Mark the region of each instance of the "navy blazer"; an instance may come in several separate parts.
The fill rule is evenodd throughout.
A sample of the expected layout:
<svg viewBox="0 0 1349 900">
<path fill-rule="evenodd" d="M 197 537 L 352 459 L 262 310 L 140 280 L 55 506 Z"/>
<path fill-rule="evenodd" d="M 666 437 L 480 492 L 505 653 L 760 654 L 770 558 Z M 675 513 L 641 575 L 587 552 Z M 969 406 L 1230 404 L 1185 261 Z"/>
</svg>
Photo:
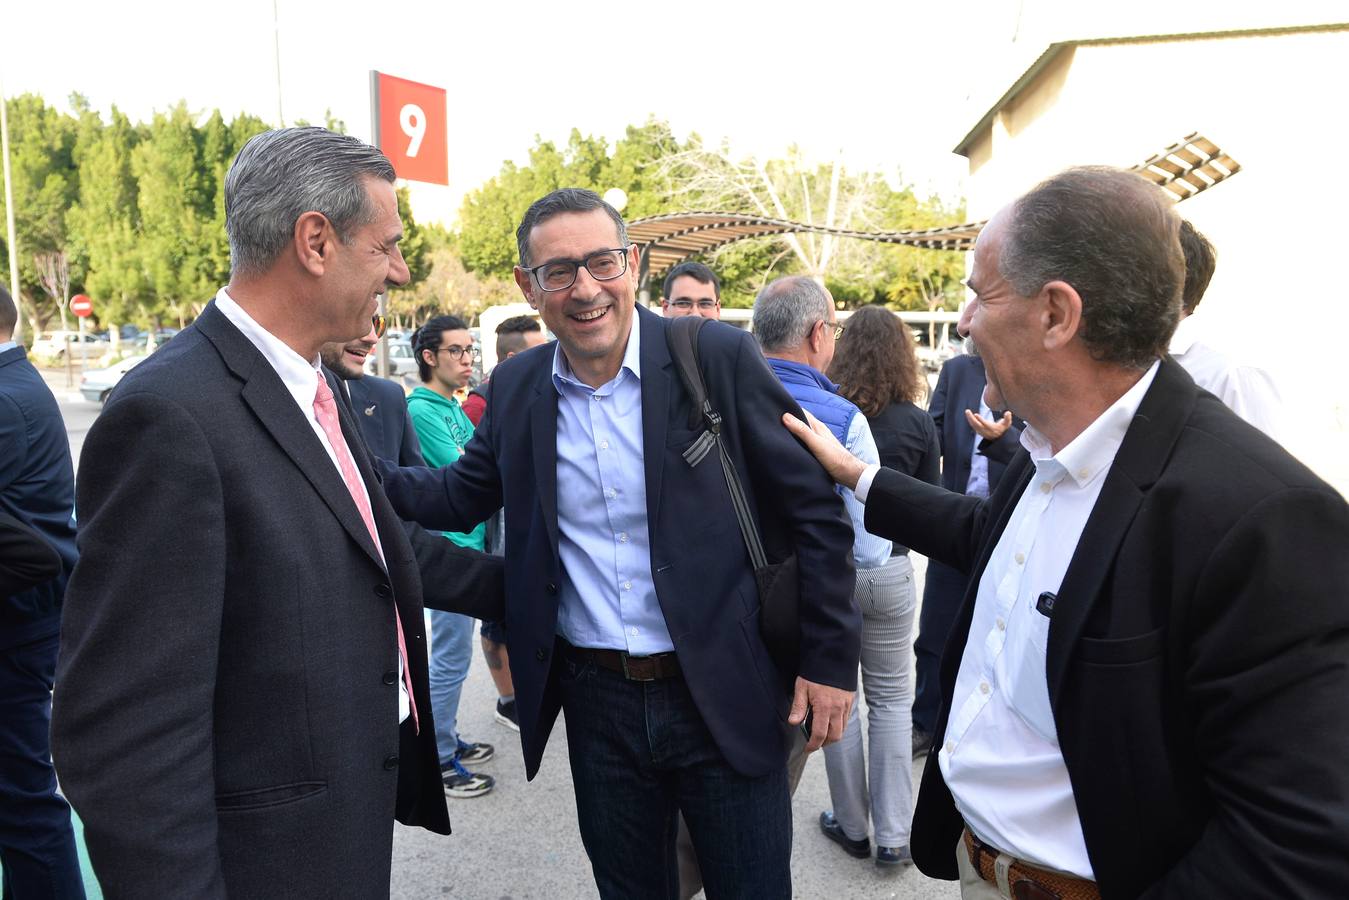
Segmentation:
<svg viewBox="0 0 1349 900">
<path fill-rule="evenodd" d="M 353 414 L 359 424 L 368 448 L 377 457 L 396 462 L 401 466 L 425 466 L 417 436 L 408 412 L 405 394 L 400 384 L 388 379 L 367 375 L 344 381 Z"/>
<path fill-rule="evenodd" d="M 57 576 L 7 596 L 0 595 L 0 650 L 49 637 L 58 632 L 61 603 L 68 579 L 77 558 L 74 515 L 74 477 L 68 438 L 57 402 L 21 346 L 0 353 L 0 510 L 38 532 L 58 553 L 62 562 Z"/>
<path fill-rule="evenodd" d="M 669 354 L 664 319 L 638 307 L 633 325 L 640 328 L 642 420 L 652 572 L 656 593 L 692 696 L 727 762 L 748 777 L 765 774 L 784 764 L 791 734 L 785 722 L 795 673 L 778 673 L 760 638 L 758 593 L 717 455 L 711 453 L 691 468 L 680 454 L 702 433 L 689 430 L 690 405 Z M 558 550 L 556 429 L 559 397 L 551 378 L 556 343 L 513 356 L 495 369 L 484 417 L 458 462 L 440 470 L 386 470 L 385 489 L 398 514 L 431 528 L 463 531 L 504 505 L 506 513 L 506 623 L 527 773 L 533 778 L 561 703 L 554 655 L 561 566 Z M 795 550 L 800 564 L 802 652 L 799 675 L 813 681 L 853 691 L 859 662 L 861 617 L 853 600 L 852 529 L 829 477 L 780 422 L 783 412 L 802 413 L 774 376 L 750 334 L 716 322 L 700 332 L 699 350 L 712 402 L 723 418 L 722 435 L 742 479 L 771 559 Z"/>
<path fill-rule="evenodd" d="M 948 360 L 943 366 L 929 404 L 929 412 L 936 426 L 943 459 L 943 487 L 964 494 L 968 484 L 976 436 L 963 415 L 967 409 L 978 412 L 986 379 L 983 361 L 978 356 L 962 355 Z M 988 457 L 989 491 L 994 491 L 1018 447 L 1023 424 L 1020 419 L 1014 419 L 1013 424 L 1004 435 L 995 441 L 980 440 L 979 452 Z"/>
</svg>

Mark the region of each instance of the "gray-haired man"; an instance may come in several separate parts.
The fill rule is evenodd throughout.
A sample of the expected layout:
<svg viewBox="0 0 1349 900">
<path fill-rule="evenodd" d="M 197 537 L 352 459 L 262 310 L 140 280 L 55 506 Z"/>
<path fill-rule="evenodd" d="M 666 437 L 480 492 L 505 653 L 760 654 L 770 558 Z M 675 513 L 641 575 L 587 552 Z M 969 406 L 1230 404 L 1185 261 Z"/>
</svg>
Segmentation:
<svg viewBox="0 0 1349 900">
<path fill-rule="evenodd" d="M 358 427 L 319 372 L 320 346 L 366 334 L 379 292 L 407 281 L 391 166 L 376 149 L 317 127 L 265 132 L 244 146 L 227 177 L 225 206 L 232 261 L 231 279 L 194 323 L 123 382 L 87 437 L 78 486 L 81 558 L 67 590 L 53 727 L 53 751 L 63 788 L 82 819 L 94 868 L 106 897 L 387 897 L 394 818 L 448 834 L 428 691 L 421 580 L 407 536 L 375 481 Z M 432 587 L 499 597 L 498 562 L 461 550 L 462 566 L 426 579 Z"/>
</svg>

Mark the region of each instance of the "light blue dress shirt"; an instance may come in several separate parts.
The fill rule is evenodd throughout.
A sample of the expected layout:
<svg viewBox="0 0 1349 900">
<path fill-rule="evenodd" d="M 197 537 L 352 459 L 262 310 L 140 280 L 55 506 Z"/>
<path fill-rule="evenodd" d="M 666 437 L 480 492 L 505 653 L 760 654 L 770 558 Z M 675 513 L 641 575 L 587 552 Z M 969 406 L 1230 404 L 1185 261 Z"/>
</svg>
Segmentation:
<svg viewBox="0 0 1349 900">
<path fill-rule="evenodd" d="M 638 656 L 671 651 L 674 647 L 655 592 L 651 570 L 643 446 L 639 351 L 640 327 L 634 319 L 622 364 L 616 378 L 594 389 L 575 379 L 559 344 L 556 348 L 551 379 L 559 394 L 557 425 L 557 498 L 560 554 L 563 572 L 559 600 L 557 632 L 573 646 L 622 650 Z"/>
<path fill-rule="evenodd" d="M 888 561 L 892 552 L 892 542 L 876 536 L 865 530 L 865 506 L 850 489 L 839 487 L 838 491 L 842 496 L 854 529 L 854 561 L 857 569 L 877 568 Z M 845 447 L 865 464 L 879 464 L 879 453 L 866 417 L 859 412 L 850 421 Z"/>
</svg>

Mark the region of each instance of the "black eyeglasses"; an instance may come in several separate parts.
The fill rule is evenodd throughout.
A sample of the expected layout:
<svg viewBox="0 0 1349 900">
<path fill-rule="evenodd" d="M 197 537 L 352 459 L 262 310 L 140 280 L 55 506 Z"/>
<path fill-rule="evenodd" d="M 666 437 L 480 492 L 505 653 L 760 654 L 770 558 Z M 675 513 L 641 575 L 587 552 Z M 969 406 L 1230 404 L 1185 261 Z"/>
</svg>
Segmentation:
<svg viewBox="0 0 1349 900">
<path fill-rule="evenodd" d="M 719 302 L 718 300 L 702 299 L 695 301 L 687 299 L 678 299 L 669 301 L 669 305 L 682 311 L 688 311 L 692 309 L 696 306 L 699 310 L 711 310 L 716 308 Z"/>
<path fill-rule="evenodd" d="M 465 346 L 454 345 L 438 348 L 434 352 L 438 354 L 442 352 L 448 353 L 454 359 L 461 360 L 467 355 L 471 355 L 475 345 L 470 344 Z"/>
<path fill-rule="evenodd" d="M 533 277 L 544 292 L 555 292 L 570 288 L 575 282 L 579 268 L 583 265 L 593 278 L 598 281 L 612 280 L 626 274 L 628 262 L 628 248 L 600 250 L 580 260 L 555 260 L 533 267 L 521 267 Z"/>
<path fill-rule="evenodd" d="M 372 316 L 372 323 L 377 339 L 383 337 L 387 329 L 388 321 L 387 317 L 377 313 Z"/>
</svg>

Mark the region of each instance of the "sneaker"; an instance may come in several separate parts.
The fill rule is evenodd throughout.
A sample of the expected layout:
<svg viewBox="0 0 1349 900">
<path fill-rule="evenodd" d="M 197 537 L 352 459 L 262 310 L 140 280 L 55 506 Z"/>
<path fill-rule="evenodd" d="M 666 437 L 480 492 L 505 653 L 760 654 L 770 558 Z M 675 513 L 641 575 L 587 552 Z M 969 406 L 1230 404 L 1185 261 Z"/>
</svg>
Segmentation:
<svg viewBox="0 0 1349 900">
<path fill-rule="evenodd" d="M 449 766 L 442 770 L 442 775 L 446 796 L 463 799 L 477 797 L 490 792 L 494 787 L 494 778 L 485 774 L 469 772 L 457 758 L 451 760 Z"/>
<path fill-rule="evenodd" d="M 494 755 L 494 747 L 490 744 L 482 742 L 466 742 L 461 739 L 455 757 L 458 761 L 467 764 L 480 764 L 492 759 Z"/>
<path fill-rule="evenodd" d="M 913 863 L 909 847 L 905 845 L 900 847 L 886 847 L 876 846 L 875 864 L 879 867 L 894 867 Z"/>
<path fill-rule="evenodd" d="M 861 859 L 871 856 L 870 842 L 867 838 L 857 839 L 852 839 L 847 836 L 831 811 L 825 811 L 820 814 L 819 821 L 819 827 L 825 836 L 836 843 L 851 856 Z"/>
<path fill-rule="evenodd" d="M 500 699 L 496 703 L 495 721 L 500 724 L 516 732 L 520 731 L 516 703 L 513 698 L 511 701 L 503 703 Z"/>
</svg>

